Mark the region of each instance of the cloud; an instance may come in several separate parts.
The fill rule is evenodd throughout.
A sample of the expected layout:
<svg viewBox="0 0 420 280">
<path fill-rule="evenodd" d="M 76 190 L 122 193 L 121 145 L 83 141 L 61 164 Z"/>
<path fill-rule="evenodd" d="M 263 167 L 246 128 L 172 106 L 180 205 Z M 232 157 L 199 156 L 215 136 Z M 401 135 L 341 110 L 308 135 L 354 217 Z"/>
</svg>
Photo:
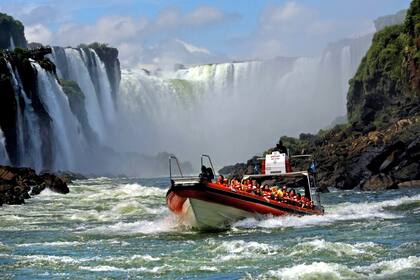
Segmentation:
<svg viewBox="0 0 420 280">
<path fill-rule="evenodd" d="M 290 1 L 280 4 L 268 4 L 261 12 L 258 23 L 253 32 L 248 36 L 241 38 L 237 41 L 236 45 L 230 41 L 236 53 L 240 53 L 241 57 L 235 57 L 238 59 L 245 59 L 251 57 L 264 59 L 279 56 L 309 56 L 318 54 L 326 47 L 328 43 L 351 36 L 353 34 L 365 34 L 371 31 L 370 27 L 360 21 L 347 21 L 321 17 L 318 10 L 304 4 L 300 1 Z"/>
<path fill-rule="evenodd" d="M 37 25 L 27 26 L 25 28 L 25 36 L 28 42 L 40 42 L 44 44 L 51 44 L 52 40 L 52 32 L 42 24 L 35 24 Z"/>
<path fill-rule="evenodd" d="M 236 16 L 234 15 L 226 15 L 221 11 L 215 8 L 208 6 L 201 6 L 186 15 L 183 21 L 185 25 L 198 26 L 215 23 L 220 22 L 228 18 L 231 18 Z"/>
<path fill-rule="evenodd" d="M 187 13 L 182 13 L 175 7 L 163 9 L 153 20 L 144 16 L 136 18 L 129 16 L 108 16 L 102 17 L 92 24 L 65 24 L 60 27 L 58 31 L 53 34 L 55 44 L 67 46 L 75 46 L 81 43 L 88 43 L 96 41 L 106 43 L 119 48 L 121 61 L 124 66 L 132 66 L 138 63 L 149 63 L 150 59 L 146 56 L 153 55 L 153 61 L 166 62 L 172 61 L 180 63 L 195 63 L 204 60 L 198 58 L 198 52 L 203 57 L 211 57 L 210 52 L 207 48 L 198 47 L 192 44 L 179 39 L 185 31 L 198 30 L 206 29 L 223 22 L 237 18 L 237 15 L 230 14 L 226 14 L 215 8 L 208 6 L 201 6 Z M 169 44 L 173 49 L 167 47 L 153 46 L 160 43 Z M 186 53 L 194 53 L 194 59 L 188 59 Z M 163 52 L 161 58 L 159 58 L 159 51 Z"/>
</svg>

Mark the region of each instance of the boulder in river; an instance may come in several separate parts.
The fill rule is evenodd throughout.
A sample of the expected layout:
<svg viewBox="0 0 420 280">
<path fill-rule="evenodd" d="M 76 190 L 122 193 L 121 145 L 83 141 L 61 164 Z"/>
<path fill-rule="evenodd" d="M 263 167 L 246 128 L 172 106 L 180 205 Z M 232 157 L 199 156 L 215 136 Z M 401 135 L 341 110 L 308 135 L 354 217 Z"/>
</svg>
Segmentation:
<svg viewBox="0 0 420 280">
<path fill-rule="evenodd" d="M 5 204 L 23 204 L 25 200 L 31 197 L 31 195 L 37 195 L 46 188 L 59 193 L 65 194 L 69 192 L 69 189 L 65 180 L 55 175 L 49 173 L 45 173 L 41 175 L 36 174 L 35 170 L 28 168 L 19 168 L 7 166 L 0 166 L 0 205 Z"/>
<path fill-rule="evenodd" d="M 398 187 L 394 180 L 388 175 L 384 174 L 380 174 L 374 175 L 367 180 L 367 181 L 362 184 L 361 189 L 367 191 L 375 191 L 380 190 L 395 189 Z"/>
</svg>

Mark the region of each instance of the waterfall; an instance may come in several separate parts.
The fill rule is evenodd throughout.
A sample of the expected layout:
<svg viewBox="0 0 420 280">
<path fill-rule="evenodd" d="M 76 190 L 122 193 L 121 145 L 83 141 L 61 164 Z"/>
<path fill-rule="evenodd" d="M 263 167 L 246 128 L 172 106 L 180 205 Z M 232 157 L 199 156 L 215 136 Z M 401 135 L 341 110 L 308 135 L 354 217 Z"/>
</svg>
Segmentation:
<svg viewBox="0 0 420 280">
<path fill-rule="evenodd" d="M 112 89 L 109 77 L 108 77 L 104 63 L 93 49 L 89 49 L 83 48 L 79 49 L 69 48 L 54 47 L 52 55 L 50 57 L 57 66 L 57 73 L 60 78 L 74 81 L 78 84 L 85 96 L 85 105 L 88 117 L 89 125 L 98 136 L 101 143 L 106 143 L 106 139 L 109 131 L 114 123 L 116 114 L 115 109 L 114 102 L 112 98 Z"/>
<path fill-rule="evenodd" d="M 315 132 L 331 123 L 336 117 L 345 115 L 348 81 L 356 71 L 362 57 L 369 47 L 371 37 L 346 40 L 330 46 L 318 57 L 280 58 L 263 61 L 255 61 L 194 66 L 173 72 L 152 74 L 140 69 L 123 70 L 120 88 L 119 111 L 125 113 L 126 134 L 120 138 L 128 139 L 123 146 L 129 149 L 152 153 L 164 150 L 178 153 L 190 160 L 194 159 L 202 152 L 210 153 L 222 163 L 243 160 L 261 151 L 261 147 L 270 147 L 282 135 L 296 135 L 302 132 Z"/>
<path fill-rule="evenodd" d="M 41 171 L 43 164 L 41 146 L 42 146 L 40 133 L 39 120 L 33 108 L 32 103 L 25 92 L 18 72 L 12 69 L 12 67 L 8 61 L 7 66 L 10 72 L 12 85 L 14 89 L 17 107 L 16 110 L 16 125 L 17 129 L 16 133 L 18 152 L 17 150 L 18 158 L 18 165 L 23 166 L 32 166 L 36 171 Z"/>
<path fill-rule="evenodd" d="M 9 50 L 12 51 L 14 50 L 16 46 L 15 45 L 14 40 L 12 36 L 10 36 Z"/>
<path fill-rule="evenodd" d="M 83 162 L 84 157 L 83 156 L 86 150 L 86 144 L 80 125 L 78 121 L 71 111 L 67 97 L 53 74 L 44 70 L 38 63 L 32 63 L 32 65 L 37 71 L 37 81 L 39 94 L 40 98 L 52 120 L 53 144 L 53 155 L 54 159 L 53 168 L 56 170 L 80 170 Z"/>
<path fill-rule="evenodd" d="M 68 77 L 63 77 L 77 82 L 85 96 L 85 104 L 88 117 L 89 124 L 99 137 L 100 141 L 104 141 L 105 135 L 105 125 L 103 120 L 98 98 L 96 94 L 95 88 L 91 78 L 83 56 L 84 54 L 84 50 L 78 50 L 70 48 L 66 48 L 65 53 L 68 65 Z"/>
<path fill-rule="evenodd" d="M 6 149 L 6 141 L 3 132 L 0 127 L 0 164 L 2 164 L 6 165 L 10 164 L 10 160 Z"/>
<path fill-rule="evenodd" d="M 115 120 L 115 113 L 114 104 L 111 91 L 112 91 L 108 76 L 106 71 L 105 64 L 101 61 L 99 57 L 95 51 L 91 49 L 89 49 L 93 56 L 95 68 L 93 69 L 94 73 L 94 78 L 97 83 L 97 88 L 96 92 L 99 97 L 101 106 L 102 115 L 108 126 L 113 124 Z"/>
</svg>

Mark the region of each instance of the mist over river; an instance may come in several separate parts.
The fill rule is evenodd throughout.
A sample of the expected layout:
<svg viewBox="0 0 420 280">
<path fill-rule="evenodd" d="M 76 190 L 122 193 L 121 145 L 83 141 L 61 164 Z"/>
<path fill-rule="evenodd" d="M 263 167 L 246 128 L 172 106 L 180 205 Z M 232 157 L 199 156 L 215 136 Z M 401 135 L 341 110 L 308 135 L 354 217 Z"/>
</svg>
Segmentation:
<svg viewBox="0 0 420 280">
<path fill-rule="evenodd" d="M 119 278 L 208 279 L 411 279 L 420 279 L 420 219 L 420 189 L 372 192 L 336 191 L 321 196 L 326 209 L 326 216 L 298 217 L 262 217 L 258 220 L 249 219 L 238 222 L 228 231 L 212 233 L 197 232 L 178 225 L 176 219 L 166 207 L 165 198 L 168 183 L 168 179 L 119 179 L 100 178 L 74 182 L 70 187 L 70 194 L 62 195 L 46 191 L 18 206 L 3 205 L 0 220 L 0 278 L 33 279 Z"/>
</svg>

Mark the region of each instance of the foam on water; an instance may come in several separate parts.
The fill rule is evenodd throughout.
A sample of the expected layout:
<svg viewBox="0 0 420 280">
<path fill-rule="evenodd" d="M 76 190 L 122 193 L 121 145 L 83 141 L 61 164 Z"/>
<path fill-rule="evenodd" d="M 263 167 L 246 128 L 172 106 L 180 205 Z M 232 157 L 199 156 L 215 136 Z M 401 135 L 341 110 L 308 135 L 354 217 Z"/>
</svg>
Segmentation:
<svg viewBox="0 0 420 280">
<path fill-rule="evenodd" d="M 345 255 L 348 256 L 354 256 L 358 257 L 361 255 L 365 255 L 372 256 L 378 253 L 382 250 L 381 246 L 372 242 L 366 242 L 351 244 L 340 242 L 330 242 L 323 239 L 317 239 L 307 242 L 303 242 L 296 245 L 291 252 L 290 256 L 299 255 L 316 252 L 317 253 L 323 252 L 335 254 L 336 256 L 341 257 Z"/>
<path fill-rule="evenodd" d="M 174 232 L 179 230 L 179 226 L 177 222 L 177 218 L 173 215 L 169 215 L 155 220 L 142 220 L 134 222 L 119 222 L 107 225 L 104 225 L 87 230 L 87 233 L 92 234 L 115 235 L 122 235 L 145 234 L 153 234 L 167 232 Z"/>
<path fill-rule="evenodd" d="M 380 219 L 394 219 L 399 218 L 402 216 L 387 211 L 387 207 L 393 207 L 415 201 L 420 200 L 420 195 L 416 195 L 411 197 L 404 196 L 393 200 L 388 200 L 379 202 L 347 203 L 338 204 L 331 207 L 327 207 L 323 216 L 306 216 L 300 217 L 292 216 L 274 217 L 270 216 L 266 218 L 262 219 L 249 218 L 238 222 L 234 224 L 234 227 L 241 228 L 273 228 L 302 227 L 306 227 L 318 225 L 328 225 L 340 221 Z"/>
<path fill-rule="evenodd" d="M 366 266 L 359 266 L 352 268 L 348 266 L 336 263 L 316 262 L 309 264 L 300 264 L 290 267 L 283 268 L 276 270 L 271 270 L 259 276 L 258 279 L 264 279 L 269 278 L 290 280 L 295 279 L 330 279 L 355 278 L 359 279 L 363 278 L 376 279 L 386 276 L 391 276 L 408 269 L 415 269 L 419 267 L 420 263 L 420 258 L 415 256 L 411 256 L 388 261 L 383 261 Z"/>
<path fill-rule="evenodd" d="M 45 242 L 27 243 L 18 244 L 15 246 L 20 247 L 30 247 L 34 246 L 59 247 L 77 246 L 85 244 L 83 242 L 73 241 L 57 241 L 55 242 Z"/>
<path fill-rule="evenodd" d="M 218 255 L 215 259 L 216 262 L 223 262 L 233 260 L 243 259 L 248 258 L 255 258 L 262 257 L 275 254 L 278 250 L 278 246 L 269 245 L 269 244 L 252 241 L 247 242 L 243 240 L 223 241 L 218 241 L 211 239 L 207 242 L 213 253 L 215 253 Z"/>
</svg>

